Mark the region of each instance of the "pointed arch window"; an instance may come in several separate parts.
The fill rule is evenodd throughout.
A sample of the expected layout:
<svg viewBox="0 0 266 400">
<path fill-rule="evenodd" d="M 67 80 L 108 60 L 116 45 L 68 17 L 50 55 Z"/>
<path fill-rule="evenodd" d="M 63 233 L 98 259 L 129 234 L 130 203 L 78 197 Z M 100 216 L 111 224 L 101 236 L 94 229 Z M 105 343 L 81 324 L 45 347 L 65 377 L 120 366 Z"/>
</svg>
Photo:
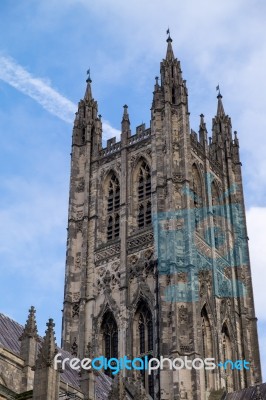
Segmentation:
<svg viewBox="0 0 266 400">
<path fill-rule="evenodd" d="M 107 241 L 115 239 L 119 237 L 120 229 L 120 217 L 119 213 L 120 203 L 120 185 L 117 178 L 114 173 L 110 180 L 108 188 L 107 211 Z"/>
<path fill-rule="evenodd" d="M 147 163 L 143 161 L 140 167 L 138 177 L 138 228 L 144 228 L 148 226 L 152 223 L 151 212 L 151 177 L 150 168 Z"/>
<path fill-rule="evenodd" d="M 211 186 L 212 198 L 212 205 L 213 219 L 214 239 L 215 248 L 219 249 L 219 246 L 223 244 L 224 240 L 223 228 L 221 220 L 222 212 L 222 207 L 220 203 L 220 200 L 219 191 L 216 184 L 213 181 Z"/>
<path fill-rule="evenodd" d="M 103 346 L 103 348 L 104 354 L 107 359 L 114 358 L 118 358 L 118 330 L 117 325 L 115 319 L 113 315 L 109 310 L 104 316 L 102 324 Z M 109 369 L 105 370 L 105 371 L 107 375 L 112 376 L 114 376 L 110 373 L 113 372 Z"/>
<path fill-rule="evenodd" d="M 212 334 L 210 321 L 208 315 L 206 308 L 206 306 L 204 306 L 201 312 L 202 322 L 202 340 L 203 354 L 203 358 L 212 358 L 213 356 L 213 347 Z M 214 389 L 214 385 L 213 376 L 211 372 L 204 369 L 205 381 L 205 388 L 209 390 Z"/>
<path fill-rule="evenodd" d="M 200 223 L 202 223 L 203 219 L 203 210 L 202 205 L 203 201 L 202 197 L 203 197 L 202 185 L 199 172 L 198 169 L 194 163 L 192 166 L 192 206 L 194 210 L 194 218 L 195 230 L 199 233 L 201 233 L 200 227 Z"/>
<path fill-rule="evenodd" d="M 232 348 L 232 344 L 228 328 L 226 324 L 225 322 L 222 328 L 223 351 L 223 361 L 225 362 L 229 360 L 233 360 Z M 229 393 L 233 391 L 233 377 L 232 366 L 230 362 L 228 362 L 228 364 L 225 369 L 225 381 L 226 389 Z"/>
<path fill-rule="evenodd" d="M 153 358 L 153 323 L 152 314 L 149 308 L 145 302 L 141 301 L 137 309 L 136 315 L 137 327 L 138 331 L 137 333 L 138 341 L 137 345 L 138 353 L 137 357 L 144 359 L 147 355 L 148 359 Z M 143 384 L 149 395 L 153 398 L 154 396 L 154 374 L 148 375 L 146 370 L 141 370 Z"/>
</svg>

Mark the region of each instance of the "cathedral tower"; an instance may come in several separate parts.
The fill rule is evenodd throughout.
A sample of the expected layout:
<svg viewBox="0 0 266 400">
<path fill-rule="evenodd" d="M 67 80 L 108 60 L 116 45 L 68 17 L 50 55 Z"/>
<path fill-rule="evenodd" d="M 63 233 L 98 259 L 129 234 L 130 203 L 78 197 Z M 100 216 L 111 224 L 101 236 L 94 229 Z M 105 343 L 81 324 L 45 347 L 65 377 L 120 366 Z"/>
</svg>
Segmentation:
<svg viewBox="0 0 266 400">
<path fill-rule="evenodd" d="M 174 56 L 171 36 L 167 40 L 167 53 L 160 66 L 161 79 L 156 78 L 153 95 L 150 129 L 143 124 L 137 127 L 135 135 L 131 133 L 128 106 L 124 106 L 121 127 L 121 140 L 109 139 L 105 148 L 102 147 L 102 124 L 97 104 L 93 97 L 89 77 L 84 99 L 79 102 L 73 129 L 67 249 L 62 340 L 63 347 L 82 358 L 89 350 L 90 357 L 102 355 L 108 357 L 166 357 L 172 359 L 214 358 L 217 364 L 230 360 L 248 360 L 251 369 L 237 369 L 217 367 L 213 370 L 191 368 L 169 370 L 167 361 L 163 370 L 148 375 L 147 370 L 141 374 L 142 385 L 153 399 L 169 400 L 180 399 L 206 400 L 216 392 L 230 392 L 250 386 L 261 379 L 259 352 L 248 249 L 238 140 L 236 132 L 232 135 L 231 119 L 225 112 L 219 91 L 217 113 L 213 119 L 211 139 L 208 136 L 203 113 L 200 117 L 199 133 L 190 129 L 186 82 L 183 78 L 180 63 Z M 123 370 L 122 375 L 133 381 L 139 379 L 135 371 Z M 88 386 L 93 394 L 93 373 Z"/>
</svg>

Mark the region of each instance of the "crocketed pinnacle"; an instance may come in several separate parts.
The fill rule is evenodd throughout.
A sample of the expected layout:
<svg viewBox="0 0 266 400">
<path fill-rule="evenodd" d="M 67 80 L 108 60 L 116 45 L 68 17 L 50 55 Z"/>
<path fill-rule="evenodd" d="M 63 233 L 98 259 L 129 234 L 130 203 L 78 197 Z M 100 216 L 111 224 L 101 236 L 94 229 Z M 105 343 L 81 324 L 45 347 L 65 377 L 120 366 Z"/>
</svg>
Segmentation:
<svg viewBox="0 0 266 400">
<path fill-rule="evenodd" d="M 205 130 L 206 129 L 206 125 L 204 120 L 204 116 L 202 113 L 200 116 L 200 129 Z"/>
<path fill-rule="evenodd" d="M 87 85 L 84 97 L 85 102 L 86 100 L 88 101 L 92 99 L 92 94 L 91 85 L 92 81 L 90 77 L 90 70 L 87 71 L 88 76 L 87 80 L 86 78 Z"/>
<path fill-rule="evenodd" d="M 169 61 L 173 61 L 174 59 L 174 55 L 172 47 L 172 39 L 169 33 L 169 35 L 166 41 L 167 41 L 168 45 L 167 44 L 166 60 Z"/>
<path fill-rule="evenodd" d="M 55 355 L 57 352 L 55 340 L 54 326 L 55 326 L 53 319 L 49 319 L 48 324 L 47 322 L 47 327 L 42 345 L 36 361 L 36 368 L 42 368 L 46 366 L 51 366 Z"/>
<path fill-rule="evenodd" d="M 129 121 L 128 106 L 126 105 L 123 106 L 124 110 L 123 115 L 122 122 L 126 121 L 130 122 Z"/>
<path fill-rule="evenodd" d="M 224 108 L 223 106 L 222 97 L 223 97 L 219 91 L 219 93 L 217 97 L 218 101 L 217 110 L 217 115 L 218 117 L 222 117 L 225 116 Z"/>
<path fill-rule="evenodd" d="M 28 318 L 25 325 L 23 332 L 20 338 L 20 340 L 21 340 L 26 337 L 38 337 L 38 333 L 37 328 L 36 319 L 35 315 L 36 311 L 34 307 L 32 305 L 30 309 L 29 308 L 29 313 Z"/>
</svg>

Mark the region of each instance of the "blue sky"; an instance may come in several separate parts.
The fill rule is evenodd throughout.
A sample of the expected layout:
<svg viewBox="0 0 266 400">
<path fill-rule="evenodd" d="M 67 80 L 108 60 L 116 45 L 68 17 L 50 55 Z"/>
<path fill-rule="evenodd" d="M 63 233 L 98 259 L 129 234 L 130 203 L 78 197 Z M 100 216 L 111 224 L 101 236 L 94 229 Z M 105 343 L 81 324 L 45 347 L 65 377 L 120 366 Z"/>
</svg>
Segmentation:
<svg viewBox="0 0 266 400">
<path fill-rule="evenodd" d="M 211 120 L 216 110 L 216 85 L 220 84 L 225 110 L 232 117 L 233 129 L 238 131 L 241 149 L 256 308 L 264 374 L 266 378 L 266 314 L 265 310 L 266 254 L 266 186 L 266 118 L 265 114 L 266 100 L 266 30 L 265 26 L 266 4 L 264 0 L 189 0 L 185 1 L 175 0 L 155 1 L 89 0 L 29 0 L 25 1 L 1 0 L 0 11 L 0 205 L 0 249 L 1 289 L 0 310 L 24 325 L 29 305 L 35 305 L 40 335 L 44 333 L 46 322 L 51 315 L 56 321 L 57 342 L 60 343 L 61 316 L 64 275 L 72 122 L 77 103 L 84 94 L 87 68 L 91 69 L 93 93 L 103 117 L 105 139 L 119 134 L 123 105 L 129 105 L 132 132 L 142 121 L 149 125 L 154 77 L 159 74 L 159 65 L 166 52 L 166 29 L 170 26 L 175 55 L 180 59 L 184 77 L 187 81 L 192 129 L 198 130 L 199 114 L 204 113 L 209 133 L 211 130 Z"/>
</svg>

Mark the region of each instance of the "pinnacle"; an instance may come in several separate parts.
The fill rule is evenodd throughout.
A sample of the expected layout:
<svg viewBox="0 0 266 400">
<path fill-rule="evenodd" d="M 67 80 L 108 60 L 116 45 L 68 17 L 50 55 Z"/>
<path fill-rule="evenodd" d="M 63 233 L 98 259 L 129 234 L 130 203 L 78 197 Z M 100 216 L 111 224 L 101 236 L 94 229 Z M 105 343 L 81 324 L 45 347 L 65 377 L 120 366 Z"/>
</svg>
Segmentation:
<svg viewBox="0 0 266 400">
<path fill-rule="evenodd" d="M 29 308 L 29 313 L 28 318 L 25 325 L 22 335 L 20 338 L 20 340 L 27 336 L 30 337 L 37 337 L 38 335 L 36 320 L 35 315 L 36 311 L 34 307 L 32 305 L 30 309 Z"/>
<path fill-rule="evenodd" d="M 57 351 L 56 347 L 55 338 L 54 328 L 55 324 L 54 325 L 53 319 L 49 319 L 48 324 L 47 322 L 47 327 L 42 345 L 39 353 L 37 358 L 36 365 L 38 367 L 49 366 L 51 365 L 55 355 Z"/>
<path fill-rule="evenodd" d="M 87 72 L 88 77 L 87 77 L 86 81 L 87 85 L 85 93 L 84 100 L 87 100 L 88 101 L 92 99 L 92 95 L 91 86 L 92 81 L 90 75 L 90 68 Z"/>
<path fill-rule="evenodd" d="M 169 61 L 173 61 L 174 59 L 174 55 L 172 47 L 172 38 L 170 36 L 170 32 L 168 28 L 167 34 L 168 32 L 168 37 L 166 41 L 168 43 L 167 46 L 166 60 Z"/>
<path fill-rule="evenodd" d="M 87 79 L 87 85 L 84 97 L 84 100 L 87 101 L 91 100 L 92 98 L 91 82 L 93 82 L 89 79 Z"/>
<path fill-rule="evenodd" d="M 223 106 L 222 97 L 223 97 L 219 91 L 218 97 L 217 95 L 218 102 L 217 111 L 217 115 L 218 117 L 222 117 L 225 116 L 224 108 Z"/>
<path fill-rule="evenodd" d="M 125 105 L 122 107 L 124 108 L 123 117 L 123 121 L 129 121 L 128 107 L 129 106 Z"/>
<path fill-rule="evenodd" d="M 121 125 L 122 134 L 124 132 L 128 132 L 126 133 L 129 134 L 130 128 L 130 121 L 128 111 L 128 106 L 126 105 L 122 106 L 124 107 L 123 115 L 121 123 L 122 127 Z"/>
<path fill-rule="evenodd" d="M 202 113 L 200 116 L 200 128 L 204 130 L 205 129 L 205 125 L 204 116 Z"/>
</svg>

